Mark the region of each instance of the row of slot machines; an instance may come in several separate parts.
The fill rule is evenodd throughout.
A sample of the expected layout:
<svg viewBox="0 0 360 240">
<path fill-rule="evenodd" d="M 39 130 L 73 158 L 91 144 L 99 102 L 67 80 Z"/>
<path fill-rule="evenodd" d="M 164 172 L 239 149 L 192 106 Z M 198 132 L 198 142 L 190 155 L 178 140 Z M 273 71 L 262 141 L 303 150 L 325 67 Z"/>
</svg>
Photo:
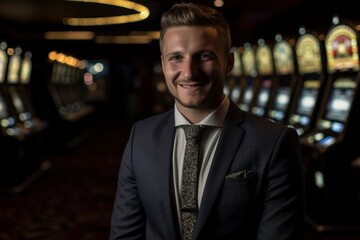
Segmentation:
<svg viewBox="0 0 360 240">
<path fill-rule="evenodd" d="M 353 24 L 334 17 L 332 26 L 322 35 L 300 28 L 298 39 L 286 39 L 279 35 L 275 36 L 276 41 L 271 45 L 260 39 L 257 45 L 246 44 L 240 48 L 234 48 L 235 58 L 235 65 L 224 90 L 235 103 L 243 110 L 296 129 L 300 137 L 305 173 L 306 221 L 318 231 L 349 230 L 360 230 L 360 142 L 358 137 L 360 133 L 360 106 L 358 93 L 360 64 L 359 63 L 359 34 Z"/>
<path fill-rule="evenodd" d="M 48 141 L 47 148 L 56 148 L 71 149 L 87 138 L 89 128 L 91 124 L 95 106 L 88 101 L 89 85 L 94 84 L 92 74 L 87 71 L 88 65 L 86 60 L 82 60 L 62 52 L 52 51 L 48 55 L 48 66 L 46 75 L 47 79 L 46 89 L 41 92 L 48 93 L 50 101 L 45 103 L 40 99 L 41 105 L 45 105 L 46 113 L 46 119 L 50 119 L 55 127 L 50 129 L 47 133 L 45 139 Z M 46 87 L 42 83 L 41 87 Z"/>
<path fill-rule="evenodd" d="M 25 52 L 22 59 L 22 49 L 19 47 L 12 48 L 7 46 L 6 42 L 2 42 L 0 45 L 0 82 L 1 86 L 0 93 L 0 111 L 1 131 L 3 135 L 15 137 L 21 139 L 30 134 L 41 130 L 45 125 L 43 121 L 36 116 L 31 97 L 31 92 L 28 85 L 30 81 L 32 65 L 31 59 L 32 55 L 30 52 Z"/>
<path fill-rule="evenodd" d="M 51 51 L 48 56 L 51 66 L 49 76 L 51 77 L 48 85 L 50 93 L 55 104 L 57 112 L 63 120 L 74 121 L 79 119 L 83 116 L 85 116 L 94 111 L 94 109 L 92 105 L 87 104 L 87 91 L 84 87 L 84 81 L 87 81 L 87 77 L 91 79 L 92 74 L 86 72 L 87 64 L 85 60 L 80 60 L 74 57 L 61 52 Z"/>
<path fill-rule="evenodd" d="M 40 140 L 40 134 L 47 127 L 47 122 L 38 117 L 32 101 L 31 92 L 29 85 L 31 77 L 32 63 L 32 56 L 31 52 L 25 52 L 18 46 L 9 46 L 4 40 L 0 44 L 0 143 L 2 148 L 0 166 L 0 185 L 1 189 L 11 186 L 16 186 L 13 191 L 20 191 L 23 186 L 20 186 L 19 179 L 37 172 L 40 164 L 39 159 L 39 150 L 37 146 Z"/>
<path fill-rule="evenodd" d="M 32 180 L 50 167 L 50 163 L 43 158 L 45 152 L 49 154 L 49 150 L 62 149 L 76 143 L 86 130 L 90 123 L 89 118 L 94 110 L 92 106 L 86 103 L 86 89 L 84 85 L 84 74 L 86 67 L 82 61 L 62 53 L 51 52 L 46 60 L 36 64 L 40 65 L 38 69 L 50 69 L 43 74 L 34 75 L 34 69 L 33 52 L 24 50 L 18 46 L 11 46 L 3 40 L 0 44 L 0 141 L 1 149 L 0 174 L 0 192 L 22 192 Z M 33 79 L 35 75 L 37 79 Z"/>
</svg>

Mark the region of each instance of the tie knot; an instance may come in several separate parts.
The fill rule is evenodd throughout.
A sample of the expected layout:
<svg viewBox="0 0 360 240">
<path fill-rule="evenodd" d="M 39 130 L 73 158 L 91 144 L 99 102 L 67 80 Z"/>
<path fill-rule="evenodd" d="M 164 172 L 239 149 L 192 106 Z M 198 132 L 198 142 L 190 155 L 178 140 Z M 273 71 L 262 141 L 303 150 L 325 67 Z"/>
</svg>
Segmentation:
<svg viewBox="0 0 360 240">
<path fill-rule="evenodd" d="M 205 128 L 204 126 L 200 125 L 182 125 L 181 127 L 183 128 L 185 133 L 186 139 L 187 140 L 192 139 L 194 140 L 199 138 L 202 132 Z"/>
</svg>

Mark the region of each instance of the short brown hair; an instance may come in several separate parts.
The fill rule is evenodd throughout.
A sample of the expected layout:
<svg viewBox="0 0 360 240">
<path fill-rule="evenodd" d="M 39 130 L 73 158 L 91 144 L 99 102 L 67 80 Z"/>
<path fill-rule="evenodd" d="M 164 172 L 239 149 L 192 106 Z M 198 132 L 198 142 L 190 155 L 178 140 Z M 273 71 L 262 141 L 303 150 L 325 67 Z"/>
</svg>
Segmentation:
<svg viewBox="0 0 360 240">
<path fill-rule="evenodd" d="M 227 54 L 229 53 L 231 46 L 231 38 L 230 29 L 228 23 L 225 19 L 222 13 L 212 8 L 207 6 L 190 3 L 179 3 L 174 5 L 162 15 L 160 23 L 161 28 L 160 35 L 160 48 L 162 52 L 162 44 L 164 36 L 167 30 L 172 27 L 183 26 L 207 26 L 214 27 L 217 31 L 223 41 L 224 47 L 224 53 Z"/>
</svg>

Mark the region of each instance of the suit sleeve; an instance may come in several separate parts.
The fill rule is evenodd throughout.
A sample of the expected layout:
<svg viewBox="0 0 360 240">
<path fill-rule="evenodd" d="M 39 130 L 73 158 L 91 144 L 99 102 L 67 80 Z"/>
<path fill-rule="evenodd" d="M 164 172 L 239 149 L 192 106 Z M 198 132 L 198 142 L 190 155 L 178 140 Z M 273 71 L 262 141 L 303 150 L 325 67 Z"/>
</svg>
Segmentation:
<svg viewBox="0 0 360 240">
<path fill-rule="evenodd" d="M 135 137 L 135 132 L 136 126 L 134 126 L 131 131 L 130 137 L 123 154 L 118 177 L 118 184 L 115 198 L 111 220 L 110 240 L 127 239 L 145 239 L 145 226 L 146 218 L 144 209 L 140 200 L 136 183 L 136 179 L 134 174 L 132 154 L 134 150 L 133 141 Z"/>
<path fill-rule="evenodd" d="M 303 239 L 304 211 L 304 183 L 303 162 L 302 162 L 299 139 L 296 131 L 290 128 L 286 128 L 282 133 L 275 148 L 268 166 L 267 176 L 265 180 L 266 184 L 265 199 L 259 226 L 257 240 L 298 240 Z"/>
</svg>

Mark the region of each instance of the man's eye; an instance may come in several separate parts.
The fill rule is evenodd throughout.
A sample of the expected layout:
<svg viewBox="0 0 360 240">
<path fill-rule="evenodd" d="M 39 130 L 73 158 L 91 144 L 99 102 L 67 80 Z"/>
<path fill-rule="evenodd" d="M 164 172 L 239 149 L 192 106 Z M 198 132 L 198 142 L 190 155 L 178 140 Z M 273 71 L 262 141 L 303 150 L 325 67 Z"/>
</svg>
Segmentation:
<svg viewBox="0 0 360 240">
<path fill-rule="evenodd" d="M 212 55 L 208 53 L 203 53 L 200 55 L 200 59 L 204 61 L 213 59 Z"/>
<path fill-rule="evenodd" d="M 172 55 L 169 59 L 169 61 L 180 61 L 181 60 L 181 56 L 177 55 L 173 56 Z"/>
</svg>

